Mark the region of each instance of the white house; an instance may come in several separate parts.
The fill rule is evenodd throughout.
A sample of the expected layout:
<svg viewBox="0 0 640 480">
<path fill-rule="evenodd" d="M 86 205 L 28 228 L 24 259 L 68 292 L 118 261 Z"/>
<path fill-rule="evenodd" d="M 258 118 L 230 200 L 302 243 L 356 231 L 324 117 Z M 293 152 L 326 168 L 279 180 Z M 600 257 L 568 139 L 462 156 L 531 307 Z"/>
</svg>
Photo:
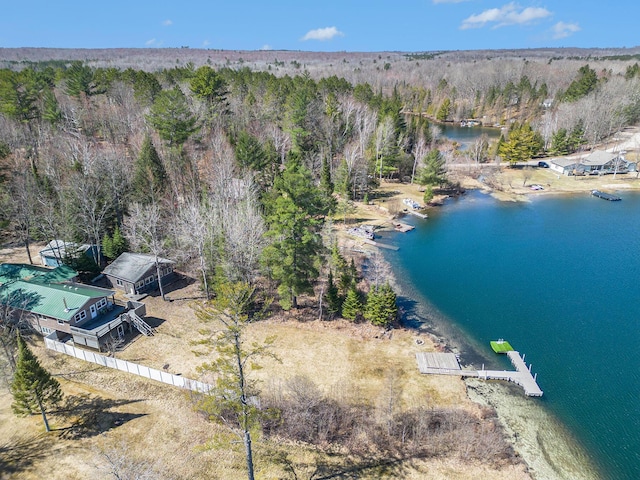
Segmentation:
<svg viewBox="0 0 640 480">
<path fill-rule="evenodd" d="M 548 162 L 551 169 L 566 175 L 590 175 L 603 174 L 624 173 L 636 171 L 637 164 L 626 160 L 622 154 L 597 150 L 586 156 L 581 158 L 565 158 L 553 159 Z"/>
</svg>

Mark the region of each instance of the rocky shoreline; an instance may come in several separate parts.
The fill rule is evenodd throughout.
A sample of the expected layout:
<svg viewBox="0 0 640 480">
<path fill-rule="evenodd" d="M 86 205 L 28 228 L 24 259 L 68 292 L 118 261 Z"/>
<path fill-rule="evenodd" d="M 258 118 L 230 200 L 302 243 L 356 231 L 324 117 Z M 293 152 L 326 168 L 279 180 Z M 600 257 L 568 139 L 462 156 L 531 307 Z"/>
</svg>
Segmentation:
<svg viewBox="0 0 640 480">
<path fill-rule="evenodd" d="M 494 409 L 505 431 L 507 439 L 527 465 L 532 478 L 539 480 L 599 479 L 597 469 L 584 449 L 556 419 L 545 409 L 540 400 L 525 397 L 517 387 L 499 382 L 474 379 L 460 380 L 452 378 L 452 381 L 464 381 L 467 386 L 467 397 L 476 403 Z M 475 363 L 484 360 L 470 340 L 464 337 L 447 323 L 447 319 L 423 306 L 420 312 L 403 319 L 403 326 L 419 330 L 428 335 L 432 342 L 434 350 L 452 351 L 461 354 L 463 363 Z M 400 297 L 411 298 L 411 293 L 398 282 L 392 266 L 381 253 L 375 251 L 370 251 L 367 256 L 378 264 L 375 270 L 384 272 L 385 280 L 389 282 Z M 551 193 L 538 191 L 524 192 L 513 191 L 505 195 L 495 195 L 496 191 L 485 191 L 507 201 L 528 200 L 528 196 Z M 416 186 L 412 186 L 416 191 L 411 193 L 395 183 L 393 194 L 384 201 L 388 205 L 405 197 L 414 198 L 418 195 Z M 378 210 L 372 223 L 388 228 L 392 221 L 388 212 L 385 219 L 384 210 Z M 586 193 L 591 190 L 591 184 L 587 188 L 552 193 Z M 640 182 L 634 182 L 633 189 L 640 189 Z M 369 270 L 365 264 L 364 273 Z"/>
</svg>

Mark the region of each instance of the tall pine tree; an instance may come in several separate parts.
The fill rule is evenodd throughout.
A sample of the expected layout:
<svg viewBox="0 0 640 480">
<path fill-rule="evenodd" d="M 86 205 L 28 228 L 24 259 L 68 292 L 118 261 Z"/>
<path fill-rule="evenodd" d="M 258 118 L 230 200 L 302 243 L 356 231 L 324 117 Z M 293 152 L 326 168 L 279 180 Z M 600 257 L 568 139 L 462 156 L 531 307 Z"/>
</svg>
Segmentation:
<svg viewBox="0 0 640 480">
<path fill-rule="evenodd" d="M 362 314 L 363 308 L 362 303 L 360 299 L 360 295 L 355 286 L 352 286 L 348 291 L 342 305 L 342 314 L 343 318 L 350 320 L 355 320 Z"/>
<path fill-rule="evenodd" d="M 297 297 L 301 294 L 313 292 L 312 283 L 318 276 L 317 264 L 323 247 L 321 238 L 318 232 L 322 217 L 327 211 L 326 199 L 320 190 L 313 185 L 310 172 L 301 165 L 296 155 L 292 155 L 287 161 L 283 173 L 275 180 L 273 189 L 266 198 L 265 204 L 269 229 L 266 235 L 273 242 L 263 250 L 262 262 L 267 268 L 269 275 L 279 283 L 280 304 L 286 309 L 297 308 Z"/>
<path fill-rule="evenodd" d="M 18 358 L 13 381 L 11 385 L 11 392 L 14 398 L 12 408 L 15 414 L 24 416 L 41 413 L 47 433 L 50 429 L 46 414 L 47 408 L 58 404 L 62 399 L 62 393 L 59 382 L 48 373 L 40 364 L 38 360 L 28 347 L 20 335 L 18 333 L 17 337 L 18 351 Z"/>
<path fill-rule="evenodd" d="M 167 175 L 161 160 L 155 147 L 152 142 L 150 136 L 146 136 L 144 140 L 138 157 L 134 165 L 134 173 L 132 183 L 133 199 L 139 203 L 144 204 L 149 204 L 160 195 L 167 181 Z"/>
</svg>

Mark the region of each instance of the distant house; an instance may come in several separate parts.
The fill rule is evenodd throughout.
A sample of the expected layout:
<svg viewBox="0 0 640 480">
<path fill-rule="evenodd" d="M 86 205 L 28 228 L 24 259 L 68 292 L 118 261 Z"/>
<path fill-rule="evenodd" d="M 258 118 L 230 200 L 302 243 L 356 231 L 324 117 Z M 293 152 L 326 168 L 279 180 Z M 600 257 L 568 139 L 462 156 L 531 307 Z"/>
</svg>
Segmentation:
<svg viewBox="0 0 640 480">
<path fill-rule="evenodd" d="M 155 263 L 155 259 L 153 255 L 126 252 L 122 254 L 103 270 L 103 273 L 113 287 L 133 295 L 144 293 L 155 290 L 158 286 L 158 277 Z M 174 262 L 170 260 L 162 258 L 158 258 L 160 269 L 160 274 L 163 284 L 171 279 L 175 275 L 173 269 Z"/>
<path fill-rule="evenodd" d="M 65 259 L 69 256 L 75 256 L 84 255 L 96 262 L 98 246 L 85 244 L 81 245 L 71 242 L 66 242 L 62 240 L 52 240 L 39 253 L 40 258 L 42 265 L 50 267 L 57 267 L 63 264 Z"/>
<path fill-rule="evenodd" d="M 623 154 L 601 151 L 595 151 L 585 157 L 579 158 L 565 158 L 553 159 L 548 162 L 551 169 L 566 175 L 588 175 L 603 174 L 624 173 L 636 171 L 638 164 L 626 160 Z"/>
</svg>

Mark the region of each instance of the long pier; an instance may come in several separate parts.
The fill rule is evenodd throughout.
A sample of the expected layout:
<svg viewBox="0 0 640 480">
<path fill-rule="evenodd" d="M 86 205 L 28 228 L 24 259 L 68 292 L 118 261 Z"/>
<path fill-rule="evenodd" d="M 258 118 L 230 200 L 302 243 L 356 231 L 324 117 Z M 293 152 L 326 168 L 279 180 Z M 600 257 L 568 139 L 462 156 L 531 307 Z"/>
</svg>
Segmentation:
<svg viewBox="0 0 640 480">
<path fill-rule="evenodd" d="M 544 394 L 537 383 L 537 375 L 531 374 L 531 365 L 527 366 L 524 360 L 517 351 L 509 351 L 507 354 L 516 371 L 485 370 L 484 367 L 480 370 L 463 370 L 460 366 L 457 357 L 454 353 L 424 352 L 417 352 L 416 357 L 420 373 L 427 374 L 455 375 L 463 377 L 473 377 L 488 380 L 502 380 L 512 382 L 523 388 L 525 395 L 535 397 L 540 397 Z"/>
</svg>

